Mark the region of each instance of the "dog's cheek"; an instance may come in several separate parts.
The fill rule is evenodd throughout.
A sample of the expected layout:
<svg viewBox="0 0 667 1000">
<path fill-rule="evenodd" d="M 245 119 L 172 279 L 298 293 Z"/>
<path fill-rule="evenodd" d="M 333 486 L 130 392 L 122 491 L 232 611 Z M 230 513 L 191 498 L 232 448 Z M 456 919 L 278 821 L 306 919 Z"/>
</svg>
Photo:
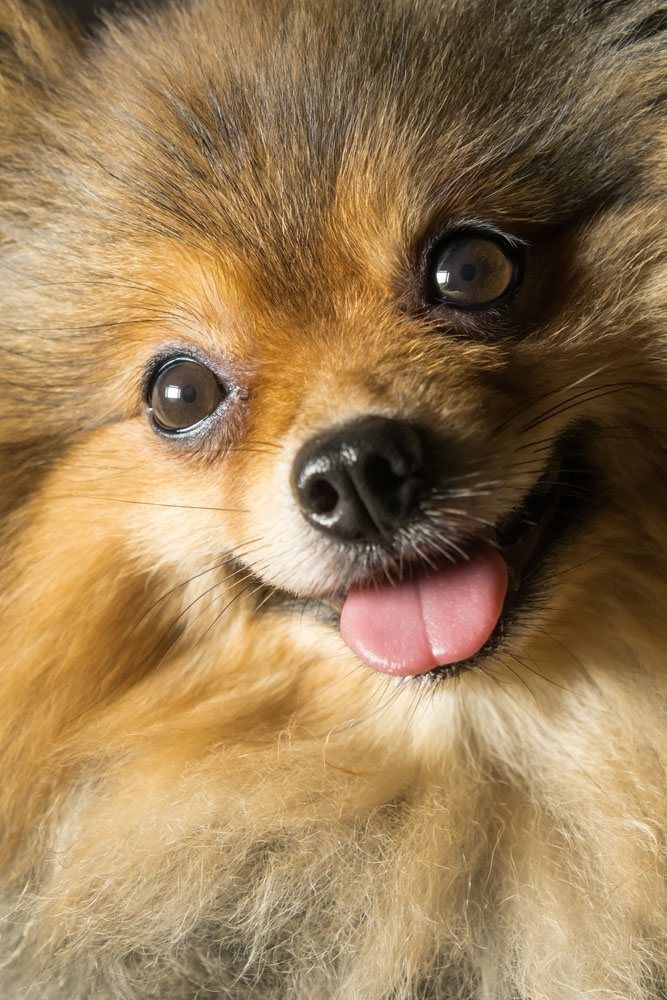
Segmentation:
<svg viewBox="0 0 667 1000">
<path fill-rule="evenodd" d="M 91 546 L 111 538 L 120 541 L 126 557 L 136 568 L 147 570 L 176 566 L 186 574 L 228 550 L 233 544 L 238 503 L 225 474 L 225 457 L 219 454 L 205 462 L 196 458 L 183 445 L 173 445 L 154 434 L 143 417 L 107 425 L 71 451 L 68 458 L 46 487 L 53 503 L 66 504 Z"/>
</svg>

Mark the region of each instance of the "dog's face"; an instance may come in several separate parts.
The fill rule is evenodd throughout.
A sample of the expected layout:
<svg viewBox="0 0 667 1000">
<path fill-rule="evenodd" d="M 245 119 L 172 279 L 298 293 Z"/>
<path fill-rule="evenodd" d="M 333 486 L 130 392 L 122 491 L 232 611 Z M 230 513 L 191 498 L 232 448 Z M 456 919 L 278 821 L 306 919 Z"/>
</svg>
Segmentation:
<svg viewBox="0 0 667 1000">
<path fill-rule="evenodd" d="M 518 1 L 512 4 L 420 2 L 239 3 L 204 1 L 110 28 L 83 56 L 64 39 L 32 81 L 12 77 L 7 210 L 7 265 L 14 277 L 5 297 L 12 372 L 1 423 L 12 574 L 10 598 L 28 609 L 14 629 L 18 680 L 5 709 L 14 724 L 42 704 L 15 760 L 48 758 L 80 774 L 108 757 L 120 768 L 113 791 L 132 815 L 186 815 L 168 796 L 191 780 L 198 755 L 257 729 L 262 740 L 298 720 L 318 739 L 365 710 L 367 694 L 379 680 L 373 739 L 399 770 L 408 754 L 438 761 L 458 731 L 489 768 L 520 774 L 531 795 L 563 742 L 583 741 L 580 716 L 597 704 L 584 757 L 596 773 L 606 762 L 604 700 L 626 703 L 633 740 L 652 742 L 664 624 L 655 609 L 664 598 L 665 365 L 662 180 L 658 112 L 661 83 L 654 5 Z M 449 795 L 475 820 L 447 835 L 464 855 L 470 830 L 486 829 L 472 803 L 482 785 L 462 782 Z M 111 850 L 116 811 L 100 808 L 83 824 L 92 831 L 80 853 Z M 565 810 L 580 775 L 564 754 L 549 786 L 550 808 Z M 270 829 L 268 780 L 245 830 Z M 364 800 L 368 808 L 407 792 L 397 777 Z M 18 816 L 28 767 L 20 764 L 6 794 Z M 144 833 L 135 853 L 157 867 L 160 851 Z M 222 756 L 212 777 L 234 784 L 236 773 Z M 385 701 L 387 673 L 403 680 Z M 147 774 L 155 792 L 144 800 L 138 789 Z M 414 713 L 428 683 L 427 717 Z M 134 874 L 118 857 L 127 890 Z"/>
<path fill-rule="evenodd" d="M 445 678 L 474 663 L 522 655 L 556 617 L 581 629 L 582 600 L 602 631 L 612 629 L 620 592 L 646 545 L 659 558 L 651 505 L 664 469 L 656 440 L 663 397 L 658 372 L 656 240 L 662 214 L 650 194 L 655 166 L 634 116 L 643 112 L 646 71 L 622 52 L 639 44 L 628 23 L 596 13 L 570 24 L 571 16 L 517 3 L 499 24 L 477 8 L 424 3 L 407 10 L 400 3 L 366 18 L 353 3 L 289 15 L 269 9 L 262 24 L 223 4 L 152 30 L 138 25 L 100 57 L 100 79 L 124 81 L 79 137 L 73 184 L 91 217 L 80 226 L 77 307 L 101 332 L 72 337 L 74 352 L 91 343 L 95 369 L 86 418 L 92 425 L 73 450 L 83 458 L 72 490 L 91 495 L 146 568 L 161 566 L 176 586 L 225 560 L 238 601 L 262 608 L 270 631 L 282 609 L 296 634 L 302 627 L 295 603 L 335 632 L 341 607 L 343 636 L 362 659 L 388 673 Z"/>
</svg>

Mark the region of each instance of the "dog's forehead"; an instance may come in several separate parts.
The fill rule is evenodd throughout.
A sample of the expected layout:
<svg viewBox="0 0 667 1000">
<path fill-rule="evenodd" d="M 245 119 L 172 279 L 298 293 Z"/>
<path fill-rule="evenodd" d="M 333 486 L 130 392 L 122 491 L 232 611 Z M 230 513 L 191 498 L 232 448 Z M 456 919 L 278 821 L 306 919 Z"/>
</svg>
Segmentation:
<svg viewBox="0 0 667 1000">
<path fill-rule="evenodd" d="M 115 53 L 116 68 L 133 64 L 136 77 L 123 92 L 120 120 L 127 169 L 123 197 L 130 186 L 137 197 L 137 220 L 242 261 L 271 299 L 320 287 L 333 258 L 359 270 L 373 257 L 378 268 L 388 267 L 440 221 L 478 219 L 556 223 L 615 183 L 619 172 L 613 132 L 623 127 L 623 117 L 603 85 L 614 59 L 599 59 L 597 96 L 590 82 L 590 64 L 603 47 L 593 23 L 577 24 L 573 16 L 581 4 L 515 1 L 498 10 L 482 0 L 465 3 L 397 0 L 371 5 L 354 0 L 237 5 L 209 1 L 173 18 L 167 30 L 145 38 L 140 27 L 132 37 L 133 50 Z M 629 142 L 617 144 L 629 156 Z"/>
</svg>

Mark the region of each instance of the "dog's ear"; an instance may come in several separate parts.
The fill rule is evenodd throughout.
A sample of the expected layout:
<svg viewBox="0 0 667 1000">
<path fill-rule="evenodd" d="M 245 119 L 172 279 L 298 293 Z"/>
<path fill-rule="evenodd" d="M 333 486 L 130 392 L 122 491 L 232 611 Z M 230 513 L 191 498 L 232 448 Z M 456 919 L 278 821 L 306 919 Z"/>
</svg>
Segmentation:
<svg viewBox="0 0 667 1000">
<path fill-rule="evenodd" d="M 57 10 L 64 13 L 89 33 L 94 33 L 100 28 L 105 14 L 121 13 L 125 10 L 143 11 L 163 5 L 164 0 L 49 0 L 53 7 Z"/>
<path fill-rule="evenodd" d="M 86 29 L 91 29 L 97 27 L 103 14 L 107 12 L 113 13 L 119 5 L 118 0 L 81 0 L 50 0 L 54 8 L 65 13 Z"/>
<path fill-rule="evenodd" d="M 143 11 L 163 5 L 164 0 L 0 0 L 0 93 L 19 83 L 40 88 L 68 76 L 92 36 L 102 27 L 104 16 L 133 11 Z"/>
<path fill-rule="evenodd" d="M 105 14 L 117 14 L 131 10 L 140 11 L 161 5 L 164 0 L 0 0 L 0 75 L 6 87 L 11 80 L 44 84 L 62 77 L 70 70 L 73 61 L 89 39 L 102 25 Z"/>
<path fill-rule="evenodd" d="M 658 39 L 667 31 L 667 3 L 663 0 L 590 0 L 590 12 L 596 20 L 610 23 L 612 31 L 611 37 L 618 47 Z"/>
<path fill-rule="evenodd" d="M 19 100 L 21 94 L 38 96 L 69 74 L 78 60 L 82 41 L 80 30 L 72 19 L 52 5 L 38 0 L 0 0 L 0 95 L 3 104 L 12 115 L 15 111 L 14 102 Z"/>
</svg>

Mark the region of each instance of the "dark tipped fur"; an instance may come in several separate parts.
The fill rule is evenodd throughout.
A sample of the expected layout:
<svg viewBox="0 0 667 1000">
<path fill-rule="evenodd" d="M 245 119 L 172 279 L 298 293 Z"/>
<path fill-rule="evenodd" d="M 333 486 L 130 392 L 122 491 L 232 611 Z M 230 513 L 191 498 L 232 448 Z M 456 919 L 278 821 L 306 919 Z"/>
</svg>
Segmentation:
<svg viewBox="0 0 667 1000">
<path fill-rule="evenodd" d="M 571 0 L 193 0 L 96 13 L 28 0 L 0 0 L 0 357 L 5 375 L 0 400 L 0 658 L 0 794 L 5 912 L 0 981 L 5 996 L 304 998 L 376 1000 L 664 1000 L 667 965 L 664 883 L 667 554 L 664 491 L 667 475 L 665 367 L 665 9 L 659 2 Z M 470 495 L 433 513 L 435 541 L 460 538 L 446 515 L 496 522 L 511 513 L 542 475 L 548 451 L 576 425 L 596 495 L 583 528 L 549 557 L 547 578 L 482 667 L 445 683 L 391 685 L 359 665 L 327 623 L 266 607 L 271 588 L 308 600 L 341 587 L 341 554 L 310 535 L 293 510 L 285 469 L 309 435 L 366 411 L 406 415 L 465 447 Z M 437 311 L 423 297 L 424 250 L 447 226 L 493 226 L 525 248 L 523 283 L 506 307 L 474 316 Z M 146 416 L 145 388 L 155 357 L 178 348 L 199 351 L 235 382 L 239 405 L 217 439 L 182 447 L 157 437 Z"/>
</svg>

